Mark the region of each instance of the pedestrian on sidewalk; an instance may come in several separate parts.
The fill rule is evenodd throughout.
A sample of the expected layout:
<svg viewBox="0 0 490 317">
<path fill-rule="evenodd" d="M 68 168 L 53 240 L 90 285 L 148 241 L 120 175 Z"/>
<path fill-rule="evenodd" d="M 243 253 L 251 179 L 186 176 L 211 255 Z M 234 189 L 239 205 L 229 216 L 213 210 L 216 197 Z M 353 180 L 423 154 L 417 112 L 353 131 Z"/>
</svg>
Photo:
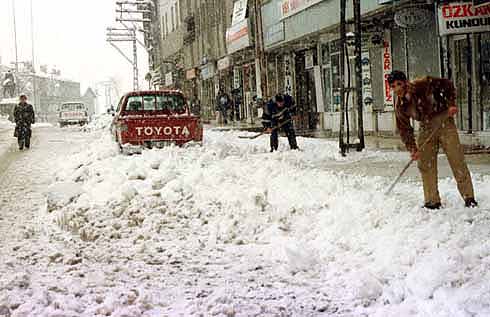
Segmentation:
<svg viewBox="0 0 490 317">
<path fill-rule="evenodd" d="M 270 152 L 277 151 L 279 143 L 278 138 L 279 130 L 285 131 L 291 149 L 294 150 L 298 149 L 294 127 L 292 120 L 295 113 L 295 104 L 293 99 L 291 96 L 287 95 L 278 94 L 266 104 L 262 118 L 263 125 L 267 132 L 271 134 L 270 139 L 270 145 L 271 149 Z"/>
<path fill-rule="evenodd" d="M 239 89 L 235 89 L 233 90 L 232 90 L 234 114 L 236 122 L 242 121 L 241 120 L 240 108 L 242 103 L 241 93 Z"/>
<path fill-rule="evenodd" d="M 30 147 L 30 139 L 32 135 L 31 125 L 35 123 L 35 117 L 34 110 L 32 105 L 27 103 L 27 95 L 20 95 L 20 102 L 14 109 L 14 118 L 16 125 L 14 133 L 14 137 L 17 137 L 18 140 L 19 150 L 23 150 L 25 145 L 28 150 Z"/>
<path fill-rule="evenodd" d="M 216 99 L 217 104 L 217 108 L 220 114 L 221 114 L 221 118 L 225 126 L 228 122 L 227 118 L 228 112 L 230 105 L 230 98 L 228 94 L 221 89 L 220 89 L 218 93 L 217 100 Z"/>
<path fill-rule="evenodd" d="M 454 117 L 458 110 L 455 101 L 456 93 L 453 83 L 449 80 L 441 78 L 427 77 L 408 82 L 406 75 L 400 71 L 393 71 L 388 78 L 388 82 L 397 96 L 395 107 L 396 123 L 402 140 L 411 154 L 412 159 L 418 161 L 418 167 L 422 177 L 425 203 L 424 207 L 430 209 L 441 209 L 441 201 L 438 189 L 437 157 L 440 145 L 445 152 L 456 181 L 458 189 L 465 202 L 465 207 L 476 207 L 477 203 L 474 198 L 474 191 L 471 176 L 465 160 L 463 147 L 460 143 Z M 419 149 L 415 141 L 414 130 L 410 122 L 410 118 L 420 122 L 420 131 L 417 144 L 421 145 L 426 142 L 425 146 Z M 448 116 L 443 115 L 447 110 Z"/>
</svg>

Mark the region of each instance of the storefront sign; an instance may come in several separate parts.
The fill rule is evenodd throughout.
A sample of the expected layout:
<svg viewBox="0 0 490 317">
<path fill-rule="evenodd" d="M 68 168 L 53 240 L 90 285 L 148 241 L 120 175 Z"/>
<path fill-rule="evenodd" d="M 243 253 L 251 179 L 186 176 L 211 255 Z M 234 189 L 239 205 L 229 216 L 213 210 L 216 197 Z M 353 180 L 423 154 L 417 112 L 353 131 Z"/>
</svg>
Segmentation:
<svg viewBox="0 0 490 317">
<path fill-rule="evenodd" d="M 480 32 L 488 32 L 490 27 L 490 3 L 481 5 L 475 8 L 472 3 L 458 2 L 456 3 L 451 3 L 440 5 L 438 9 L 439 27 L 440 35 Z"/>
<path fill-rule="evenodd" d="M 293 78 L 292 67 L 291 56 L 287 54 L 288 55 L 284 55 L 284 74 L 285 78 L 284 83 L 284 93 L 288 94 L 292 96 L 293 96 Z"/>
<path fill-rule="evenodd" d="M 170 73 L 166 73 L 165 78 L 165 86 L 172 86 L 173 84 L 173 76 L 172 72 L 168 72 Z"/>
<path fill-rule="evenodd" d="M 394 106 L 394 100 L 390 85 L 388 81 L 388 77 L 391 73 L 393 68 L 392 63 L 392 58 L 391 35 L 391 31 L 385 31 L 384 38 L 383 52 L 382 56 L 383 66 L 384 96 L 384 106 Z"/>
<path fill-rule="evenodd" d="M 282 3 L 281 9 L 282 15 L 282 19 L 284 19 L 296 14 L 316 4 L 321 2 L 323 0 L 283 0 Z"/>
<path fill-rule="evenodd" d="M 217 66 L 218 70 L 220 71 L 228 69 L 230 66 L 231 65 L 230 58 L 231 57 L 227 56 L 223 58 L 219 60 L 218 59 Z"/>
<path fill-rule="evenodd" d="M 410 7 L 402 8 L 396 11 L 394 19 L 396 24 L 400 27 L 405 28 L 414 28 L 421 27 L 427 24 L 431 21 L 432 17 L 432 12 L 428 10 L 415 6 Z"/>
<path fill-rule="evenodd" d="M 233 88 L 235 89 L 239 89 L 241 86 L 241 69 L 239 68 L 234 68 L 233 73 Z"/>
<path fill-rule="evenodd" d="M 362 65 L 361 69 L 362 75 L 362 90 L 363 102 L 365 107 L 371 106 L 373 101 L 372 94 L 371 71 L 371 64 L 369 51 L 363 51 L 361 55 L 361 61 Z"/>
<path fill-rule="evenodd" d="M 196 68 L 192 68 L 192 69 L 187 70 L 186 75 L 186 79 L 190 80 L 196 78 L 197 76 L 197 70 Z"/>
<path fill-rule="evenodd" d="M 285 37 L 284 26 L 284 22 L 280 21 L 282 22 L 280 22 L 268 27 L 266 31 L 264 40 L 266 44 L 267 45 L 271 45 L 280 42 L 284 41 Z"/>
<path fill-rule="evenodd" d="M 249 32 L 249 26 L 248 19 L 244 19 L 244 20 L 234 25 L 227 29 L 226 34 L 226 41 L 228 54 L 230 54 L 247 47 L 251 45 L 250 41 Z"/>
<path fill-rule="evenodd" d="M 232 19 L 232 25 L 234 25 L 244 20 L 246 16 L 247 10 L 247 0 L 235 0 L 234 5 L 234 7 Z"/>
<path fill-rule="evenodd" d="M 215 72 L 215 69 L 214 64 L 210 63 L 208 63 L 201 68 L 201 76 L 203 80 L 207 80 L 213 77 Z"/>
</svg>

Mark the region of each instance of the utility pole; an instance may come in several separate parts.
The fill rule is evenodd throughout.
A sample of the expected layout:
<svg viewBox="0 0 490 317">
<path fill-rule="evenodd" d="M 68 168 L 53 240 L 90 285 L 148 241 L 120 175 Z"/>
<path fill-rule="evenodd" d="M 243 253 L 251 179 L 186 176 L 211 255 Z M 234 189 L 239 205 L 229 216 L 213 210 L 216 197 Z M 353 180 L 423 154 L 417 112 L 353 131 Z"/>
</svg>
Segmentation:
<svg viewBox="0 0 490 317">
<path fill-rule="evenodd" d="M 261 15 L 260 0 L 254 0 L 254 19 L 255 21 L 254 26 L 255 40 L 255 44 L 256 76 L 257 94 L 257 98 L 263 99 L 267 94 L 267 82 L 265 70 L 263 41 L 262 20 Z"/>
<path fill-rule="evenodd" d="M 17 75 L 19 70 L 18 67 L 18 55 L 17 36 L 16 18 L 15 1 L 16 0 L 12 0 L 13 18 L 14 36 L 15 55 L 15 70 Z"/>
<path fill-rule="evenodd" d="M 136 34 L 136 29 L 131 29 L 111 28 L 107 28 L 107 42 L 112 46 L 132 65 L 133 71 L 133 88 L 135 91 L 139 90 L 139 78 L 137 49 Z M 122 49 L 117 46 L 117 42 L 128 42 L 132 43 L 132 47 L 133 57 L 131 58 L 126 55 Z"/>
<path fill-rule="evenodd" d="M 339 146 L 342 156 L 346 156 L 346 145 L 344 142 L 344 132 L 345 120 L 346 102 L 345 97 L 346 93 L 345 84 L 345 57 L 346 35 L 346 0 L 340 0 L 340 64 L 340 77 L 340 107 L 340 119 L 339 142 Z"/>
<path fill-rule="evenodd" d="M 146 49 L 148 48 L 138 39 L 136 31 L 144 31 L 143 28 L 138 28 L 137 23 L 143 24 L 152 22 L 151 19 L 144 18 L 144 14 L 152 14 L 152 10 L 153 2 L 142 0 L 135 0 L 131 1 L 116 1 L 116 12 L 118 16 L 115 21 L 118 22 L 125 28 L 115 28 L 113 27 L 107 28 L 107 41 L 112 46 L 132 65 L 133 75 L 133 88 L 135 91 L 139 90 L 138 52 L 137 47 L 138 43 Z M 132 44 L 132 58 L 128 57 L 117 45 L 118 42 L 128 42 Z M 133 14 L 138 14 L 142 17 L 134 17 Z M 131 26 L 126 25 L 130 22 Z"/>
<path fill-rule="evenodd" d="M 346 10 L 347 0 L 340 0 L 340 91 L 341 99 L 339 141 L 339 147 L 342 155 L 345 156 L 347 151 L 351 148 L 355 148 L 358 152 L 365 148 L 363 121 L 362 76 L 362 64 L 361 11 L 360 0 L 353 0 L 354 24 L 355 28 L 354 41 L 356 57 L 355 61 L 356 85 L 356 99 L 357 107 L 352 108 L 357 110 L 357 127 L 359 143 L 354 144 L 350 144 L 349 125 L 350 122 L 347 122 L 347 142 L 344 141 L 344 131 L 346 116 L 349 110 L 349 101 L 346 97 L 351 90 L 347 91 L 345 84 L 345 65 L 349 60 L 346 61 L 347 42 L 346 29 Z"/>
<path fill-rule="evenodd" d="M 36 75 L 35 50 L 34 23 L 33 4 L 33 0 L 30 0 L 31 25 L 31 38 L 32 60 L 32 69 L 33 73 L 32 78 L 33 93 L 34 107 L 38 107 L 39 110 L 40 108 L 40 102 L 38 102 L 37 97 L 37 90 Z"/>
<path fill-rule="evenodd" d="M 354 21 L 355 25 L 355 44 L 356 60 L 355 64 L 356 74 L 356 92 L 357 102 L 358 116 L 357 114 L 358 122 L 358 133 L 359 143 L 356 151 L 362 151 L 365 147 L 364 133 L 363 120 L 363 110 L 362 79 L 362 36 L 361 13 L 361 0 L 353 0 Z"/>
</svg>

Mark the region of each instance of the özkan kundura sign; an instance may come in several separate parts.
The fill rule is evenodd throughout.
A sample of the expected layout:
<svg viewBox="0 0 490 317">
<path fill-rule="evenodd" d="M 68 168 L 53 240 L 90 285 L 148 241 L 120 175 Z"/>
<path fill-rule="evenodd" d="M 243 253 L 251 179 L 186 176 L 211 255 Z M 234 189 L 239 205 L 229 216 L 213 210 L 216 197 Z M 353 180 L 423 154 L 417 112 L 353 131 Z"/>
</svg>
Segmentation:
<svg viewBox="0 0 490 317">
<path fill-rule="evenodd" d="M 474 7 L 472 3 L 462 2 L 457 2 L 455 3 L 451 3 L 440 5 L 438 9 L 439 27 L 440 35 L 457 34 L 465 33 L 486 32 L 490 31 L 490 3 L 476 7 Z"/>
<path fill-rule="evenodd" d="M 282 17 L 283 19 L 289 17 L 298 13 L 316 4 L 321 2 L 323 0 L 283 0 L 282 2 L 281 9 Z"/>
</svg>

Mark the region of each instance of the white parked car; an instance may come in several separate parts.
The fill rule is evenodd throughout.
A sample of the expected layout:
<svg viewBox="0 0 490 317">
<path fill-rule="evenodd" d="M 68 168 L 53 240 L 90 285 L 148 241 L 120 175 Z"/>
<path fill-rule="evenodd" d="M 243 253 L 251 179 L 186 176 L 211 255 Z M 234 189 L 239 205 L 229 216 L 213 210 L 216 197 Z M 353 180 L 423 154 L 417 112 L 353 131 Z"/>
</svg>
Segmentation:
<svg viewBox="0 0 490 317">
<path fill-rule="evenodd" d="M 79 102 L 68 102 L 62 104 L 59 110 L 59 115 L 58 120 L 60 127 L 67 125 L 73 124 L 86 125 L 89 121 L 88 110 L 87 106 L 83 103 Z"/>
</svg>

